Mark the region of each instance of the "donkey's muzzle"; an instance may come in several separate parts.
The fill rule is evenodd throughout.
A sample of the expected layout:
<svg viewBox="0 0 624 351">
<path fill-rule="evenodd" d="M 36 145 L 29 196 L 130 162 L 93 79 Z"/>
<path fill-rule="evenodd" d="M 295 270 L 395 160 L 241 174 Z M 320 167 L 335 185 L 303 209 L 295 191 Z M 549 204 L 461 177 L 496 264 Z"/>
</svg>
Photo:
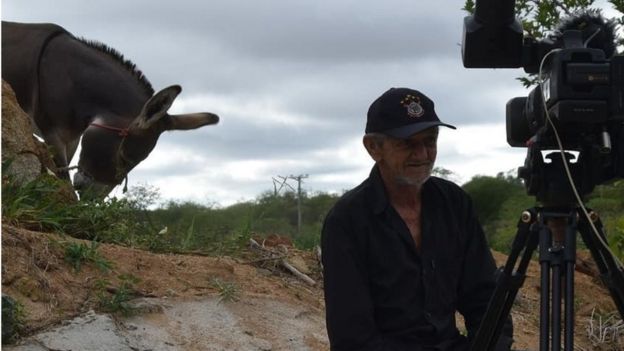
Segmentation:
<svg viewBox="0 0 624 351">
<path fill-rule="evenodd" d="M 73 181 L 73 185 L 75 189 L 78 193 L 81 200 L 99 200 L 103 199 L 111 192 L 114 187 L 110 185 L 97 182 L 89 175 L 81 171 L 79 171 L 74 174 Z"/>
</svg>

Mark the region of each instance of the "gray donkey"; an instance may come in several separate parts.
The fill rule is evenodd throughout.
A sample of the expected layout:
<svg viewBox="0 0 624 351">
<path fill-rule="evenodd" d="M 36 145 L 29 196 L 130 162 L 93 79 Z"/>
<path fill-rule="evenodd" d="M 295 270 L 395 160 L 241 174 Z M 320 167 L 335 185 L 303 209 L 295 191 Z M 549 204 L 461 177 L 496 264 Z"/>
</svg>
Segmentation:
<svg viewBox="0 0 624 351">
<path fill-rule="evenodd" d="M 78 39 L 58 25 L 50 24 L 22 24 L 2 21 L 2 78 L 11 85 L 15 92 L 19 103 L 36 124 L 37 132 L 52 149 L 54 160 L 59 170 L 59 175 L 69 180 L 68 165 L 76 151 L 82 136 L 81 149 L 77 172 L 74 176 L 74 186 L 81 196 L 86 193 L 102 199 L 127 177 L 128 172 L 145 159 L 154 148 L 161 133 L 167 130 L 187 130 L 217 123 L 220 117 L 211 113 L 198 113 L 179 115 L 171 115 L 166 113 L 181 90 L 181 86 L 173 85 L 155 93 L 150 83 L 135 66 L 118 52 L 99 42 Z"/>
</svg>

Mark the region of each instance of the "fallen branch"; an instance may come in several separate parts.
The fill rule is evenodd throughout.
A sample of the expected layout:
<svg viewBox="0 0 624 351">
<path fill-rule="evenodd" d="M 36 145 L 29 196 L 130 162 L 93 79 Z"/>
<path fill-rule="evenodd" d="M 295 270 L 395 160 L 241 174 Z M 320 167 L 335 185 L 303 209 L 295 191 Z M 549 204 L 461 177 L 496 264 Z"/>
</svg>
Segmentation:
<svg viewBox="0 0 624 351">
<path fill-rule="evenodd" d="M 265 247 L 261 245 L 256 241 L 251 238 L 249 240 L 251 248 L 262 252 L 265 254 L 269 254 L 272 256 L 259 259 L 255 261 L 246 262 L 248 263 L 268 261 L 281 259 L 280 262 L 281 266 L 294 275 L 308 284 L 313 286 L 317 284 L 313 279 L 298 270 L 289 263 L 286 259 L 287 255 L 278 253 Z"/>
<path fill-rule="evenodd" d="M 323 269 L 322 259 L 322 253 L 321 248 L 318 244 L 315 248 L 317 259 L 319 265 L 321 269 L 321 272 L 324 268 Z"/>
<path fill-rule="evenodd" d="M 302 273 L 295 268 L 289 263 L 288 263 L 286 259 L 283 259 L 281 262 L 282 266 L 285 268 L 297 277 L 301 279 L 307 283 L 313 286 L 316 285 L 316 282 L 308 276 L 307 275 Z"/>
<path fill-rule="evenodd" d="M 242 262 L 242 264 L 251 264 L 262 263 L 268 261 L 284 259 L 287 256 L 285 255 L 279 255 L 281 256 L 273 257 L 269 257 L 253 260 Z"/>
<path fill-rule="evenodd" d="M 258 243 L 257 241 L 252 238 L 249 239 L 250 247 L 253 249 L 255 249 L 266 252 L 272 252 L 263 246 Z"/>
</svg>

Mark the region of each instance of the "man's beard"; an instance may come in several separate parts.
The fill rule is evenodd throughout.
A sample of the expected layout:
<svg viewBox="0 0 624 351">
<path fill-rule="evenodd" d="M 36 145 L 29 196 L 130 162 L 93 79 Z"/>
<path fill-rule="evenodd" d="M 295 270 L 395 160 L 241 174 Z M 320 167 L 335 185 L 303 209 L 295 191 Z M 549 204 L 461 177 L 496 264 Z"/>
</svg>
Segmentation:
<svg viewBox="0 0 624 351">
<path fill-rule="evenodd" d="M 409 186 L 420 187 L 431 177 L 432 169 L 432 165 L 428 167 L 426 173 L 421 177 L 410 176 L 402 175 L 397 175 L 394 180 L 400 185 L 405 186 Z"/>
</svg>

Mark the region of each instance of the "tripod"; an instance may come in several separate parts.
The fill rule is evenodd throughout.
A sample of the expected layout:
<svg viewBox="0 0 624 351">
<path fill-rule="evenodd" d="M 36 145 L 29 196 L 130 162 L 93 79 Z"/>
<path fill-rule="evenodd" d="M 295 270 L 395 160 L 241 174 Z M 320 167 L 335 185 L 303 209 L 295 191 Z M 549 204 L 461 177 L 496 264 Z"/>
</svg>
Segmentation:
<svg viewBox="0 0 624 351">
<path fill-rule="evenodd" d="M 493 351 L 499 338 L 505 320 L 508 316 L 515 298 L 526 277 L 526 271 L 534 251 L 539 245 L 539 259 L 541 271 L 540 334 L 539 351 L 560 351 L 562 335 L 562 296 L 564 308 L 564 351 L 574 351 L 574 271 L 576 256 L 576 231 L 580 233 L 600 272 L 601 279 L 608 288 L 620 314 L 624 319 L 624 272 L 604 244 L 605 238 L 600 219 L 592 212 L 591 219 L 597 229 L 602 241 L 592 234 L 590 224 L 578 208 L 567 207 L 561 208 L 534 207 L 523 212 L 519 221 L 517 233 L 512 245 L 512 249 L 505 266 L 500 268 L 496 288 L 488 306 L 487 311 L 471 346 L 471 351 Z M 554 223 L 565 223 L 563 230 L 550 230 Z M 514 272 L 519 257 L 520 261 Z"/>
</svg>

